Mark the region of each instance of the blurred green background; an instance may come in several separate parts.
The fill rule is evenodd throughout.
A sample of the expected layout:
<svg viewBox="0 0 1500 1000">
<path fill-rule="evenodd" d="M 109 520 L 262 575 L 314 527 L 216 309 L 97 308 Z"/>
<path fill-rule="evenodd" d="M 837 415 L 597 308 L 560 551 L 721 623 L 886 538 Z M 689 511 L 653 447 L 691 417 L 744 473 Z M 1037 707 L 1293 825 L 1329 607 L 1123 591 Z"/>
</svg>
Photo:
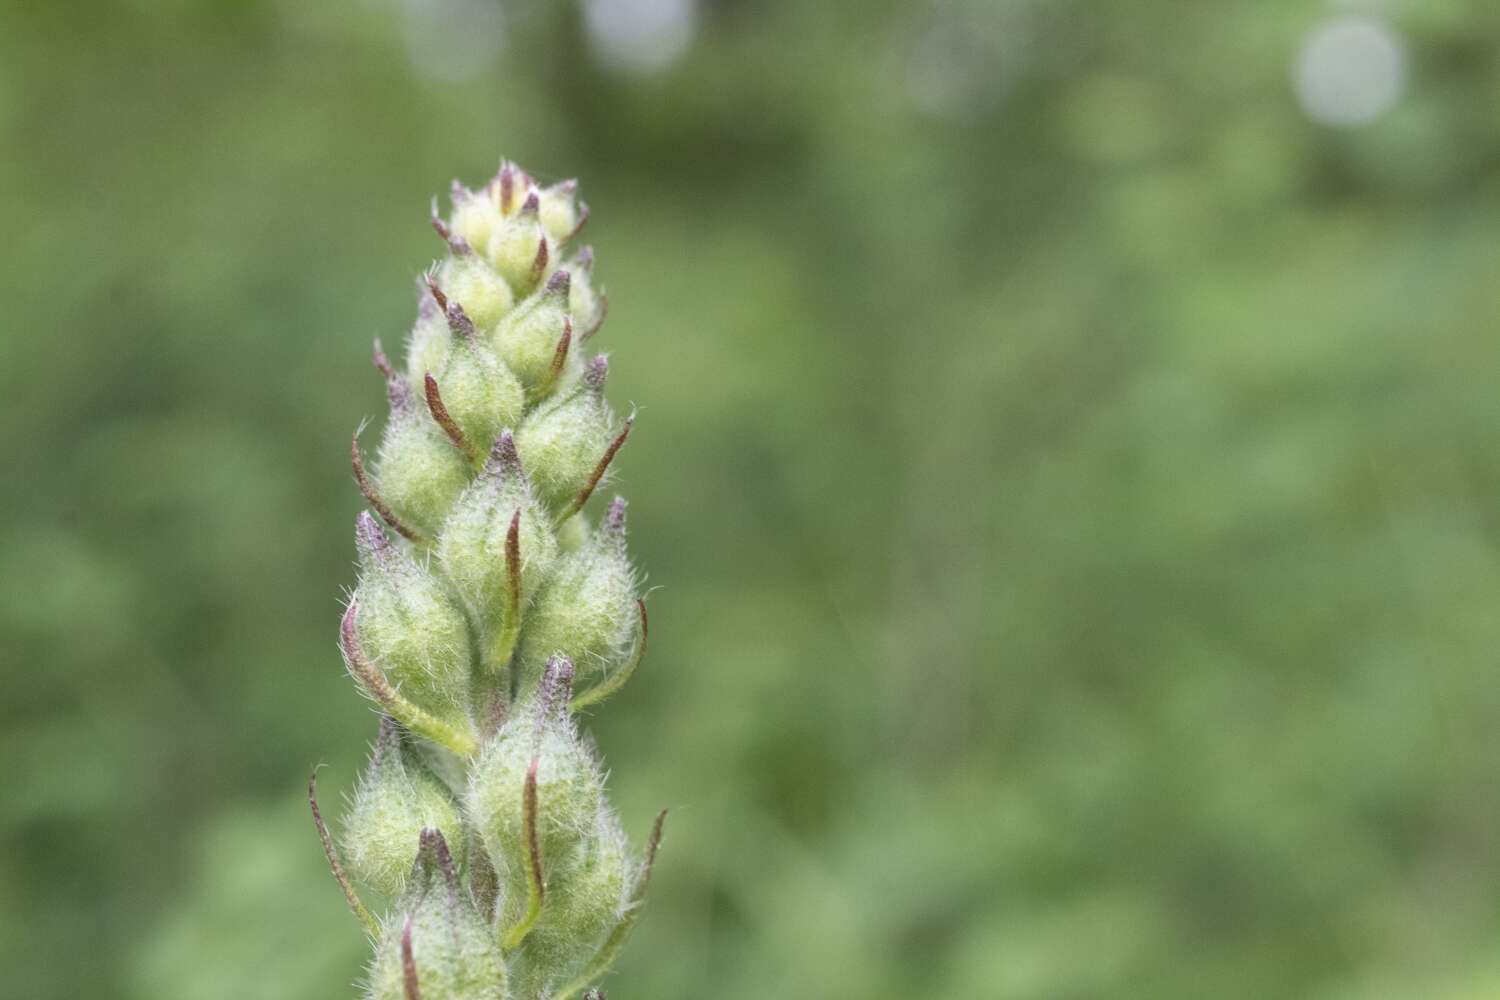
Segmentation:
<svg viewBox="0 0 1500 1000">
<path fill-rule="evenodd" d="M 639 676 L 595 721 L 617 804 L 639 843 L 657 807 L 673 809 L 648 912 L 609 985 L 611 998 L 1499 997 L 1500 461 L 1500 7 L 1440 0 L 1377 3 L 793 0 L 124 0 L 9 4 L 0 15 L 0 898 L 0 993 L 12 998 L 353 998 L 365 944 L 324 867 L 301 794 L 317 761 L 329 804 L 351 783 L 375 720 L 342 673 L 334 632 L 352 561 L 348 432 L 384 406 L 368 340 L 399 342 L 414 313 L 412 279 L 441 249 L 426 224 L 428 196 L 491 175 L 502 152 L 547 178 L 581 176 L 611 313 L 598 344 L 613 352 L 612 398 L 644 407 L 619 469 L 652 594 L 652 650 Z"/>
</svg>

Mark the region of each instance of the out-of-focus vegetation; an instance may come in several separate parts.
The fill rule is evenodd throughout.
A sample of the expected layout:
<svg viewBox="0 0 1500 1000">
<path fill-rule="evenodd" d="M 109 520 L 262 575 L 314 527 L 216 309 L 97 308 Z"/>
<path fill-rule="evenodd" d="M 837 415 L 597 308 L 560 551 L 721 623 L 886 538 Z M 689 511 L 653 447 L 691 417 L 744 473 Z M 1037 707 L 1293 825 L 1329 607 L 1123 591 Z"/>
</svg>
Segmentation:
<svg viewBox="0 0 1500 1000">
<path fill-rule="evenodd" d="M 1287 0 L 1226 4 L 1062 0 L 573 2 L 134 0 L 10 5 L 0 16 L 0 457 L 0 993 L 19 998 L 350 998 L 365 946 L 324 866 L 300 796 L 309 766 L 325 760 L 324 789 L 348 788 L 375 719 L 349 692 L 333 642 L 359 498 L 346 470 L 349 429 L 384 406 L 367 343 L 399 340 L 414 312 L 413 276 L 440 249 L 426 225 L 427 195 L 489 175 L 501 153 L 585 183 L 601 277 L 611 291 L 612 395 L 644 406 L 621 463 L 638 556 L 655 584 L 651 656 L 594 730 L 616 772 L 612 793 L 639 841 L 658 805 L 674 810 L 649 906 L 610 997 L 1473 998 L 1498 996 L 1500 641 L 1500 8 L 1444 0 L 1380 5 L 1381 36 L 1405 57 L 1391 104 L 1359 125 L 1326 124 L 1296 67 L 1336 9 Z M 1333 97 L 1360 69 L 1333 63 Z"/>
</svg>

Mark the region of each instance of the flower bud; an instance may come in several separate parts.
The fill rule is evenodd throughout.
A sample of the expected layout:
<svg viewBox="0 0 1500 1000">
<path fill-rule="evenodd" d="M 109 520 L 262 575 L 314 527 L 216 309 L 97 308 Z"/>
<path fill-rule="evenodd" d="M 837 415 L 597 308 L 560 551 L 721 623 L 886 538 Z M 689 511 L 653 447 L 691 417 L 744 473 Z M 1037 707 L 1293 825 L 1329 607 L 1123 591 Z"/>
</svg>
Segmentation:
<svg viewBox="0 0 1500 1000">
<path fill-rule="evenodd" d="M 476 334 L 464 311 L 450 298 L 449 315 L 454 318 L 454 342 L 446 363 L 438 379 L 443 403 L 467 439 L 482 448 L 494 440 L 503 428 L 514 425 L 523 412 L 525 397 L 520 383 Z"/>
<path fill-rule="evenodd" d="M 518 297 L 529 294 L 549 272 L 554 259 L 552 242 L 539 220 L 540 195 L 532 190 L 514 215 L 504 218 L 492 234 L 486 246 L 488 259 Z"/>
<path fill-rule="evenodd" d="M 439 269 L 438 280 L 451 302 L 459 303 L 481 332 L 491 331 L 503 315 L 510 310 L 514 302 L 514 296 L 510 286 L 491 265 L 475 253 L 464 248 L 466 252 L 454 252 Z"/>
<path fill-rule="evenodd" d="M 606 306 L 605 297 L 594 289 L 593 282 L 593 251 L 591 246 L 584 246 L 563 266 L 571 275 L 569 307 L 579 341 L 588 339 L 603 322 Z"/>
<path fill-rule="evenodd" d="M 409 1000 L 408 980 L 414 981 L 422 1000 L 506 1000 L 510 997 L 507 970 L 496 939 L 460 882 L 442 834 L 432 829 L 422 831 L 406 894 L 397 912 L 384 922 L 369 973 L 367 1000 Z"/>
<path fill-rule="evenodd" d="M 446 364 L 453 338 L 443 310 L 438 304 L 431 290 L 424 285 L 419 299 L 418 316 L 407 341 L 407 370 L 408 382 L 417 393 L 422 391 L 425 374 L 441 372 Z"/>
<path fill-rule="evenodd" d="M 573 971 L 579 957 L 593 954 L 606 933 L 619 923 L 628 905 L 632 866 L 628 856 L 628 841 L 614 812 L 605 804 L 601 805 L 575 854 L 549 876 L 547 897 L 538 921 L 524 942 L 515 976 L 518 995 L 543 996 L 564 975 Z"/>
<path fill-rule="evenodd" d="M 469 631 L 463 614 L 430 571 L 393 545 L 369 512 L 361 512 L 357 521 L 356 540 L 359 551 L 361 571 L 354 598 L 357 609 L 355 625 L 361 648 L 405 699 L 441 719 L 467 725 L 471 659 Z"/>
<path fill-rule="evenodd" d="M 501 320 L 494 335 L 493 342 L 500 357 L 519 379 L 528 392 L 537 391 L 550 382 L 567 385 L 582 366 L 575 360 L 581 352 L 567 348 L 563 358 L 566 368 L 560 373 L 554 370 L 558 357 L 560 344 L 566 338 L 570 343 L 574 336 L 569 310 L 570 273 L 560 269 L 554 273 L 542 289 L 522 302 Z"/>
<path fill-rule="evenodd" d="M 450 193 L 452 208 L 448 224 L 450 231 L 476 250 L 484 250 L 503 221 L 498 202 L 495 182 L 478 192 L 472 191 L 455 180 Z"/>
<path fill-rule="evenodd" d="M 396 378 L 388 383 L 392 410 L 378 454 L 376 476 L 381 497 L 409 525 L 428 535 L 434 534 L 446 514 L 469 481 L 470 470 L 464 459 L 425 410 L 417 406 L 405 381 Z"/>
<path fill-rule="evenodd" d="M 524 908 L 525 865 L 527 836 L 523 804 L 527 775 L 533 759 L 537 760 L 537 831 L 544 868 L 550 875 L 572 856 L 591 827 L 602 801 L 603 779 L 596 761 L 579 739 L 568 710 L 573 666 L 565 659 L 554 659 L 543 682 L 517 709 L 484 748 L 472 769 L 465 807 L 502 879 L 512 878 L 524 888 L 506 906 Z"/>
<path fill-rule="evenodd" d="M 592 531 L 586 519 L 582 517 L 569 517 L 556 530 L 560 554 L 566 554 L 576 552 L 584 546 L 592 536 Z"/>
<path fill-rule="evenodd" d="M 562 556 L 551 579 L 536 597 L 524 623 L 519 656 L 522 691 L 526 690 L 529 677 L 534 684 L 550 656 L 566 656 L 575 664 L 579 678 L 604 673 L 624 660 L 638 626 L 639 616 L 635 601 L 636 577 L 626 553 L 625 526 L 625 500 L 616 497 L 596 532 L 575 552 Z"/>
<path fill-rule="evenodd" d="M 417 853 L 419 835 L 425 827 L 441 831 L 461 864 L 466 843 L 457 805 L 447 787 L 424 762 L 401 727 L 388 717 L 383 718 L 369 765 L 354 794 L 352 807 L 345 821 L 345 848 L 351 869 L 365 883 L 391 898 L 403 892 Z"/>
<path fill-rule="evenodd" d="M 518 449 L 525 455 L 530 476 L 539 496 L 554 510 L 560 509 L 576 498 L 591 478 L 615 433 L 614 416 L 604 397 L 604 385 L 608 367 L 606 357 L 598 356 L 589 363 L 580 384 L 571 391 L 538 406 L 527 418 L 516 434 Z"/>
<path fill-rule="evenodd" d="M 539 191 L 539 218 L 542 226 L 555 244 L 565 243 L 576 231 L 587 216 L 587 210 L 577 200 L 577 181 L 570 178 Z"/>
<path fill-rule="evenodd" d="M 507 431 L 501 433 L 482 472 L 455 503 L 438 536 L 437 550 L 443 569 L 474 614 L 487 639 L 493 640 L 507 624 L 513 626 L 512 609 L 522 611 L 549 573 L 557 555 L 557 543 L 547 513 L 536 499 L 521 466 L 512 435 Z M 508 553 L 512 523 L 516 524 L 519 592 L 512 584 Z"/>
</svg>

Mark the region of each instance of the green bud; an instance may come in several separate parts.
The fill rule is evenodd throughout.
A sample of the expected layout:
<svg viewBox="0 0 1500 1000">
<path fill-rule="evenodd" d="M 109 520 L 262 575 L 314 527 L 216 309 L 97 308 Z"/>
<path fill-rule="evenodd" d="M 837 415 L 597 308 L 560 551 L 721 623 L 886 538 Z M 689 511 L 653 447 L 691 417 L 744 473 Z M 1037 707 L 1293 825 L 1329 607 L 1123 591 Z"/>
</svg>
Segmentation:
<svg viewBox="0 0 1500 1000">
<path fill-rule="evenodd" d="M 484 469 L 453 506 L 438 536 L 437 551 L 443 570 L 472 611 L 483 634 L 493 642 L 507 626 L 518 626 L 514 613 L 522 611 L 550 572 L 557 555 L 557 542 L 546 511 L 536 499 L 523 471 L 512 435 L 507 430 L 499 435 Z M 510 565 L 511 525 L 516 524 L 516 565 Z M 518 578 L 519 590 L 513 584 L 512 575 Z"/>
<path fill-rule="evenodd" d="M 560 509 L 575 499 L 589 482 L 614 436 L 614 416 L 604 397 L 604 386 L 608 368 L 607 359 L 601 355 L 590 361 L 579 384 L 572 390 L 539 406 L 530 414 L 517 432 L 517 446 L 525 456 L 532 481 L 540 497 L 554 510 Z"/>
<path fill-rule="evenodd" d="M 607 308 L 607 297 L 593 288 L 593 251 L 591 246 L 583 246 L 575 256 L 563 265 L 571 276 L 569 300 L 569 308 L 579 341 L 586 340 L 594 334 L 603 322 Z"/>
<path fill-rule="evenodd" d="M 460 304 L 479 331 L 490 331 L 511 308 L 514 302 L 514 296 L 510 286 L 495 269 L 471 249 L 467 243 L 454 240 L 456 247 L 439 271 L 438 280 L 451 301 Z"/>
<path fill-rule="evenodd" d="M 487 248 L 493 235 L 501 226 L 503 219 L 498 202 L 498 178 L 479 192 L 472 191 L 455 180 L 450 193 L 452 208 L 448 225 L 452 234 L 462 239 L 471 247 L 482 251 Z"/>
<path fill-rule="evenodd" d="M 581 227 L 588 217 L 588 206 L 578 201 L 577 196 L 578 182 L 574 179 L 569 179 L 543 189 L 539 193 L 539 218 L 542 226 L 555 244 L 560 245 L 566 243 Z"/>
<path fill-rule="evenodd" d="M 569 309 L 570 273 L 560 269 L 552 275 L 542 289 L 522 302 L 498 324 L 493 341 L 500 358 L 516 375 L 529 393 L 542 394 L 547 388 L 570 384 L 582 366 L 576 359 L 580 353 L 572 349 L 574 334 Z"/>
<path fill-rule="evenodd" d="M 551 579 L 537 596 L 525 620 L 519 655 L 522 690 L 535 683 L 548 659 L 555 655 L 567 656 L 575 665 L 579 678 L 603 673 L 623 662 L 633 642 L 639 619 L 636 603 L 636 575 L 626 554 L 625 499 L 616 497 L 595 533 L 575 552 L 562 556 Z"/>
<path fill-rule="evenodd" d="M 614 812 L 602 803 L 578 851 L 549 877 L 547 898 L 539 920 L 528 936 L 518 957 L 515 979 L 519 995 L 546 996 L 564 975 L 574 971 L 581 961 L 593 955 L 604 936 L 620 922 L 629 903 L 628 893 L 633 877 L 627 839 Z"/>
<path fill-rule="evenodd" d="M 442 308 L 438 304 L 432 290 L 424 285 L 421 291 L 417 319 L 407 340 L 407 374 L 409 383 L 419 394 L 422 390 L 426 372 L 438 373 L 444 369 L 451 348 L 453 337 Z"/>
<path fill-rule="evenodd" d="M 367 1000 L 408 1000 L 416 994 L 424 1000 L 509 1000 L 508 972 L 495 937 L 461 884 L 442 834 L 430 828 L 422 832 L 407 891 L 398 910 L 384 921 L 368 977 Z M 408 980 L 415 982 L 415 992 L 408 992 Z"/>
<path fill-rule="evenodd" d="M 403 892 L 417 853 L 419 835 L 425 827 L 441 831 L 462 864 L 465 842 L 458 807 L 447 787 L 423 761 L 402 728 L 388 717 L 383 717 L 368 769 L 355 790 L 352 806 L 346 819 L 344 843 L 351 869 L 363 882 L 392 898 Z"/>
<path fill-rule="evenodd" d="M 564 554 L 576 552 L 592 537 L 591 529 L 586 519 L 581 517 L 569 517 L 557 529 L 557 534 L 560 553 Z"/>
<path fill-rule="evenodd" d="M 524 392 L 519 382 L 477 335 L 473 324 L 466 312 L 456 301 L 449 298 L 446 311 L 448 322 L 453 332 L 453 345 L 438 381 L 444 405 L 469 441 L 476 442 L 482 447 L 493 441 L 503 428 L 514 425 L 522 414 L 525 402 Z"/>
<path fill-rule="evenodd" d="M 491 235 L 486 248 L 489 261 L 518 297 L 529 294 L 550 271 L 554 256 L 552 241 L 539 220 L 540 195 L 533 189 L 513 215 L 506 215 Z"/>
<path fill-rule="evenodd" d="M 536 760 L 537 830 L 547 884 L 552 884 L 554 874 L 569 869 L 593 826 L 602 801 L 603 778 L 596 760 L 579 739 L 568 709 L 573 667 L 564 657 L 550 663 L 543 683 L 516 711 L 485 746 L 471 771 L 465 807 L 508 891 L 505 905 L 512 922 L 525 905 L 527 834 L 523 803 L 528 770 Z"/>
<path fill-rule="evenodd" d="M 353 601 L 357 607 L 355 627 L 361 648 L 405 699 L 441 719 L 466 727 L 471 667 L 471 648 L 467 623 L 462 612 L 432 573 L 393 545 L 369 512 L 361 512 L 357 521 L 356 540 L 362 568 Z"/>
<path fill-rule="evenodd" d="M 465 460 L 425 410 L 412 399 L 410 387 L 402 379 L 388 381 L 391 414 L 377 457 L 376 479 L 381 497 L 411 526 L 428 535 L 434 534 L 446 514 L 469 481 L 470 470 Z"/>
</svg>

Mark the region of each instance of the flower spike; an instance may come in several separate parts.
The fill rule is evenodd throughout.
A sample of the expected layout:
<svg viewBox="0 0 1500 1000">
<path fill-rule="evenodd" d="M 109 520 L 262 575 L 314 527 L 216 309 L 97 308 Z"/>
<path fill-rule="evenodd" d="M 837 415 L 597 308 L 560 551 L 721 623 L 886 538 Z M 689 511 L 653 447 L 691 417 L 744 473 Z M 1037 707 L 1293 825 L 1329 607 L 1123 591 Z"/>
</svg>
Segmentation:
<svg viewBox="0 0 1500 1000">
<path fill-rule="evenodd" d="M 635 423 L 606 398 L 610 358 L 582 348 L 604 320 L 608 302 L 597 282 L 595 252 L 578 237 L 591 216 L 574 179 L 542 183 L 507 158 L 492 178 L 474 190 L 455 180 L 446 212 L 433 200 L 429 222 L 446 247 L 443 256 L 419 277 L 416 315 L 400 358 L 375 340 L 369 357 L 384 380 L 390 409 L 377 449 L 365 456 L 355 429 L 349 463 L 365 504 L 354 524 L 359 576 L 340 620 L 338 642 L 346 672 L 380 712 L 379 730 L 335 838 L 322 818 L 313 775 L 308 782 L 309 809 L 331 873 L 374 946 L 363 995 L 374 1000 L 605 1000 L 595 981 L 607 971 L 637 918 L 661 835 L 660 816 L 640 855 L 605 796 L 603 764 L 578 712 L 603 702 L 634 677 L 646 652 L 649 627 L 639 572 L 627 553 L 626 501 L 618 497 L 596 519 L 577 517 L 610 472 Z M 372 891 L 390 904 L 387 915 L 373 914 L 364 901 Z"/>
</svg>

